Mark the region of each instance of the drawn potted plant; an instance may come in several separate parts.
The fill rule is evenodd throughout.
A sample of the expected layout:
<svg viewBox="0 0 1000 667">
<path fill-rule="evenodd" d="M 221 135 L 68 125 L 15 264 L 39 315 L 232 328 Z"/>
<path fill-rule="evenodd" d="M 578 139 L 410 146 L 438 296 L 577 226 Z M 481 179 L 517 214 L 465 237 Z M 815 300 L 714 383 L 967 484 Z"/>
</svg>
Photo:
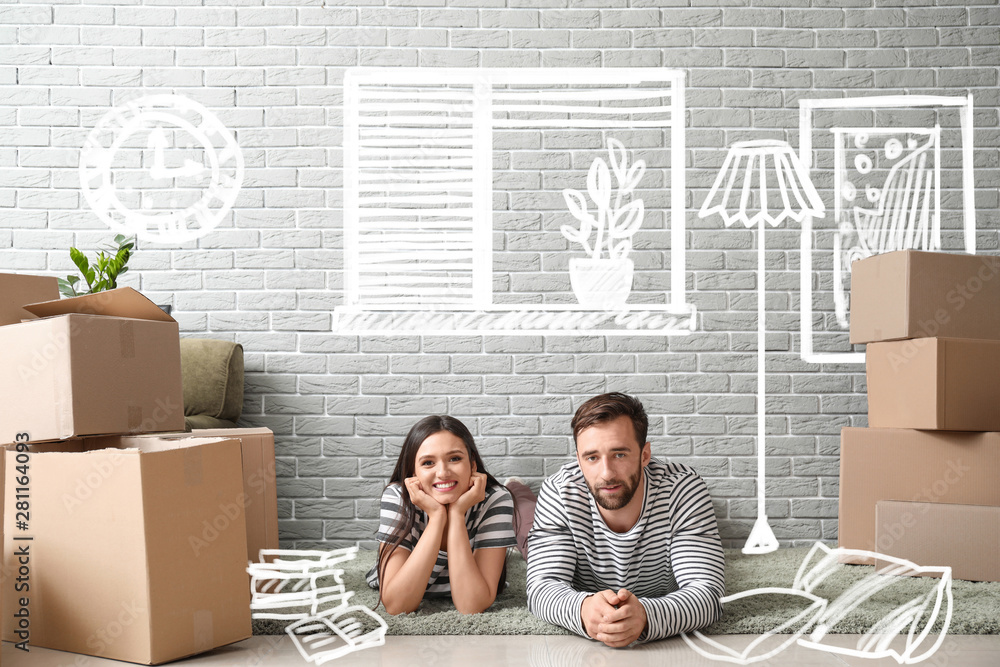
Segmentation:
<svg viewBox="0 0 1000 667">
<path fill-rule="evenodd" d="M 611 166 L 601 158 L 595 159 L 589 170 L 587 180 L 587 193 L 595 206 L 594 212 L 590 210 L 583 194 L 575 189 L 563 189 L 563 195 L 570 213 L 581 223 L 578 229 L 566 224 L 561 227 L 562 234 L 569 240 L 580 244 L 589 257 L 569 259 L 571 285 L 580 304 L 589 308 L 606 310 L 623 308 L 631 291 L 635 264 L 627 257 L 632 248 L 632 237 L 640 227 L 644 216 L 644 205 L 641 199 L 630 197 L 644 175 L 645 163 L 639 159 L 629 168 L 625 148 L 620 141 L 608 138 L 608 154 Z M 618 185 L 612 202 L 612 173 Z"/>
</svg>

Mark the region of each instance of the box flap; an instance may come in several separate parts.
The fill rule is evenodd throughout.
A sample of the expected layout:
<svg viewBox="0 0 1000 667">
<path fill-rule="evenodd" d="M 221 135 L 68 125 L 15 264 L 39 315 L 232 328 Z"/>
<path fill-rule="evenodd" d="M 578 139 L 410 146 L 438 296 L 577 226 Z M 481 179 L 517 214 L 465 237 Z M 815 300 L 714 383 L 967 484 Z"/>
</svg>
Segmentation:
<svg viewBox="0 0 1000 667">
<path fill-rule="evenodd" d="M 23 309 L 24 305 L 38 302 L 58 299 L 59 295 L 57 279 L 53 277 L 0 273 L 0 325 L 15 324 L 25 319 L 36 317 Z"/>
<path fill-rule="evenodd" d="M 908 250 L 887 253 L 856 261 L 851 265 L 850 325 L 849 334 L 850 342 L 855 344 L 909 337 L 907 324 L 909 316 L 908 302 L 910 254 Z"/>
<path fill-rule="evenodd" d="M 168 322 L 176 322 L 173 318 L 136 290 L 128 286 L 115 289 L 81 296 L 25 305 L 24 309 L 39 317 L 48 317 L 73 313 L 99 315 Z"/>
</svg>

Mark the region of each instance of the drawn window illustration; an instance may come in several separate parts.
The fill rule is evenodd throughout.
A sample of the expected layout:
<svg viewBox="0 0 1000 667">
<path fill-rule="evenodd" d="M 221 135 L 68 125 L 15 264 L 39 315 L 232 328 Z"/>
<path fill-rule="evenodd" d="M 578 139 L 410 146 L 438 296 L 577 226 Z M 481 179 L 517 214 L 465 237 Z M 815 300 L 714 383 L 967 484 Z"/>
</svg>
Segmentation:
<svg viewBox="0 0 1000 667">
<path fill-rule="evenodd" d="M 877 254 L 906 249 L 976 253 L 972 166 L 972 97 L 910 96 L 887 96 L 801 100 L 799 158 L 810 168 L 810 176 L 831 215 L 805 218 L 802 227 L 801 358 L 814 363 L 834 362 L 863 363 L 864 353 L 848 343 L 851 262 Z"/>
<path fill-rule="evenodd" d="M 527 333 L 658 334 L 691 332 L 695 309 L 685 301 L 684 76 L 681 71 L 654 69 L 358 69 L 347 72 L 344 87 L 344 305 L 336 309 L 334 329 L 344 332 Z"/>
</svg>

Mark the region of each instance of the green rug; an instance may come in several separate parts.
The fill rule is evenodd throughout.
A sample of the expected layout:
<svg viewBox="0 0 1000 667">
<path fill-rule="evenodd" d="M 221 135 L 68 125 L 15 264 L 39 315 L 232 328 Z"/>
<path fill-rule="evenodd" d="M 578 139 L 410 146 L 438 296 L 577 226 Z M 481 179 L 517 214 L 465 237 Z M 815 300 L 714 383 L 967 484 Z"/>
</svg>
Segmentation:
<svg viewBox="0 0 1000 667">
<path fill-rule="evenodd" d="M 390 617 L 380 606 L 379 613 L 388 622 L 388 635 L 550 635 L 571 633 L 535 618 L 526 608 L 525 562 L 515 550 L 508 558 L 508 587 L 485 613 L 462 616 L 448 600 L 425 600 L 416 613 Z M 726 577 L 727 595 L 764 587 L 790 587 L 808 548 L 794 548 L 756 556 L 747 556 L 736 550 L 726 550 Z M 1000 583 L 980 583 L 953 581 L 953 614 L 948 634 L 1000 634 Z M 706 634 L 759 634 L 772 629 L 802 609 L 784 596 L 759 596 L 752 599 L 739 600 L 727 605 L 723 618 L 705 630 Z M 834 633 L 854 634 L 865 632 L 878 620 L 908 600 L 940 583 L 937 578 L 906 578 L 866 602 L 833 629 Z M 374 607 L 378 594 L 367 586 L 363 577 L 374 561 L 374 552 L 362 551 L 357 559 L 342 564 L 346 589 L 355 592 L 349 603 Z M 872 566 L 841 565 L 835 574 L 813 592 L 831 601 L 851 585 L 872 573 Z M 286 622 L 271 620 L 254 620 L 254 634 L 282 634 Z"/>
</svg>

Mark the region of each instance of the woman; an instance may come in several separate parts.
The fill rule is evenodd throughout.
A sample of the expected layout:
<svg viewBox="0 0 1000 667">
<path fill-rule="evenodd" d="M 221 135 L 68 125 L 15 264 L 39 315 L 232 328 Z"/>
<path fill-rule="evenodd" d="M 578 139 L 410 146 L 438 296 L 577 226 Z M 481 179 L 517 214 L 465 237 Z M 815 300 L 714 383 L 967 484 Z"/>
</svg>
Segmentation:
<svg viewBox="0 0 1000 667">
<path fill-rule="evenodd" d="M 417 422 L 407 434 L 389 484 L 382 494 L 378 538 L 380 545 L 378 562 L 367 575 L 369 586 L 380 589 L 380 601 L 391 615 L 415 611 L 424 597 L 450 596 L 458 611 L 465 614 L 478 613 L 488 608 L 505 584 L 507 548 L 516 545 L 513 523 L 513 501 L 508 490 L 486 471 L 472 435 L 462 422 L 450 416 L 429 416 Z"/>
</svg>

